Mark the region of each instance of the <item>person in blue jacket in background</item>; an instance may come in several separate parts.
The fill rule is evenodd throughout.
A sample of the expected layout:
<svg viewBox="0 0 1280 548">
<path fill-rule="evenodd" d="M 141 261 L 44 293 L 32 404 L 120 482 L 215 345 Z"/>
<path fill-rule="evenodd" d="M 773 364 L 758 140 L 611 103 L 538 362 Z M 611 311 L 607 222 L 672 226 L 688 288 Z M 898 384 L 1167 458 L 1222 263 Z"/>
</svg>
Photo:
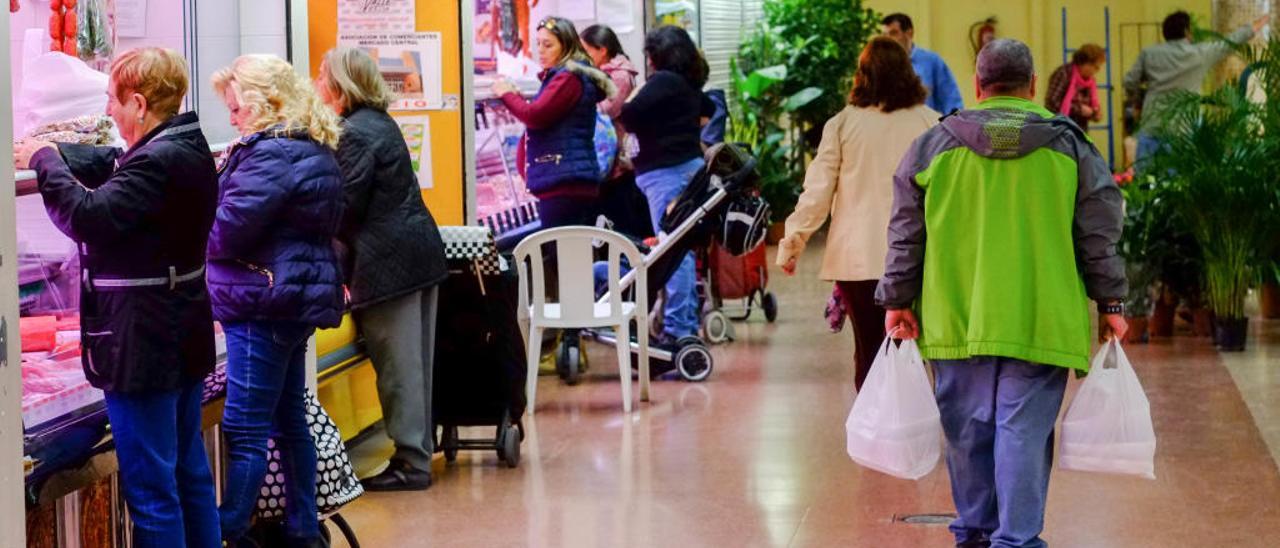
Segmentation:
<svg viewBox="0 0 1280 548">
<path fill-rule="evenodd" d="M 953 112 L 964 108 L 961 94 L 952 72 L 937 53 L 920 47 L 914 44 L 914 27 L 911 17 L 902 13 L 894 13 L 881 20 L 883 34 L 901 43 L 910 53 L 911 63 L 928 92 L 926 103 L 928 107 L 945 116 Z"/>
</svg>

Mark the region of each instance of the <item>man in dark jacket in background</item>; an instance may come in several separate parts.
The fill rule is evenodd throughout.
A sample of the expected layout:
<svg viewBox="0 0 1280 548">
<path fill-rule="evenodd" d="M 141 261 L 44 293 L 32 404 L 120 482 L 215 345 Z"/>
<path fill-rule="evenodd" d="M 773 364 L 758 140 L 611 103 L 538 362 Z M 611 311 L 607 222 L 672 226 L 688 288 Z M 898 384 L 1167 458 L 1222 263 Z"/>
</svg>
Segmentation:
<svg viewBox="0 0 1280 548">
<path fill-rule="evenodd" d="M 435 442 L 432 395 L 438 285 L 446 277 L 445 258 L 440 233 L 423 200 L 409 151 L 396 122 L 385 111 L 392 97 L 372 58 L 360 49 L 338 48 L 326 55 L 316 85 L 322 99 L 344 117 L 343 134 L 336 154 L 344 181 L 346 209 L 339 235 L 348 257 L 343 261 L 353 310 L 377 374 L 377 386 L 387 432 L 397 446 L 387 470 L 363 481 L 365 488 L 372 491 L 422 490 L 431 486 L 430 466 Z"/>
</svg>

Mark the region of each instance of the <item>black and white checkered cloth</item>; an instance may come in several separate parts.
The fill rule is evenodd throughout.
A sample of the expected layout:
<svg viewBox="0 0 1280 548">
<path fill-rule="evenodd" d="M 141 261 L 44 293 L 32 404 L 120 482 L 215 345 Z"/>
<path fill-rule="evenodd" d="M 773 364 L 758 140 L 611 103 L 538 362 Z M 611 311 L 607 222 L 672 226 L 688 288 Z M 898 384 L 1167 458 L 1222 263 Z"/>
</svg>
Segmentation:
<svg viewBox="0 0 1280 548">
<path fill-rule="evenodd" d="M 507 266 L 498 254 L 495 240 L 490 228 L 483 226 L 441 226 L 440 231 L 445 249 L 446 259 L 451 263 L 465 262 L 474 264 L 478 273 L 482 275 L 497 275 L 506 270 Z"/>
</svg>

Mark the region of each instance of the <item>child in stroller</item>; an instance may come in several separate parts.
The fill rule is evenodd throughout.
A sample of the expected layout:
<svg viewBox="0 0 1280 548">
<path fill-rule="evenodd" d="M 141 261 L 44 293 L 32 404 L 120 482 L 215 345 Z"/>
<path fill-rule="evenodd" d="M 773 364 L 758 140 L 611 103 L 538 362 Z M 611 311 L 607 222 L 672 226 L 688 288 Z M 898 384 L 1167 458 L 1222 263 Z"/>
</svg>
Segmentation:
<svg viewBox="0 0 1280 548">
<path fill-rule="evenodd" d="M 652 249 L 647 250 L 643 266 L 649 277 L 650 302 L 655 302 L 662 283 L 672 275 L 687 252 L 709 246 L 715 232 L 729 222 L 739 222 L 725 215 L 732 205 L 735 210 L 748 210 L 767 215 L 767 205 L 756 194 L 755 160 L 741 148 L 731 144 L 717 144 L 706 152 L 706 166 L 699 170 L 685 190 L 664 215 L 661 225 L 663 235 Z M 651 351 L 650 372 L 656 376 L 675 370 L 687 381 L 703 381 L 709 376 L 713 367 L 713 358 L 705 343 L 699 337 L 685 337 L 672 342 L 662 341 Z M 568 337 L 563 343 L 558 358 L 558 369 L 563 373 L 575 374 L 580 363 L 574 363 L 575 356 L 581 356 L 580 341 Z M 610 334 L 596 331 L 583 331 L 582 336 L 610 344 L 632 344 L 633 350 L 638 346 L 632 341 L 616 341 Z M 765 235 L 762 228 L 751 238 L 741 238 L 742 245 L 750 246 L 740 250 L 734 244 L 734 251 L 741 254 L 753 249 Z M 632 284 L 635 275 L 629 274 L 622 279 L 624 291 Z M 602 279 L 600 267 L 596 265 L 597 280 Z M 609 295 L 602 295 L 599 302 L 605 302 Z M 662 310 L 657 305 L 652 310 Z"/>
</svg>

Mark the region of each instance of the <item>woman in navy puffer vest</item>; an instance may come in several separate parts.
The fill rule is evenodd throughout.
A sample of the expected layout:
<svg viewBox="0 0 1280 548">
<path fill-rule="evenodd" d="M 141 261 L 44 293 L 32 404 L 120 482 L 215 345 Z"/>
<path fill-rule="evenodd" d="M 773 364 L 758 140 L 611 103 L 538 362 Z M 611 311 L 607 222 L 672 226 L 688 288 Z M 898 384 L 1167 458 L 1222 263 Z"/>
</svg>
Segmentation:
<svg viewBox="0 0 1280 548">
<path fill-rule="evenodd" d="M 589 56 L 582 47 L 575 26 L 568 19 L 549 17 L 539 24 L 537 32 L 537 54 L 544 71 L 540 76 L 543 85 L 532 101 L 526 101 L 510 81 L 498 80 L 492 89 L 512 114 L 527 126 L 526 148 L 524 165 L 527 189 L 539 200 L 538 207 L 542 228 L 570 225 L 594 224 L 598 187 L 604 175 L 600 170 L 594 142 L 598 103 L 616 94 L 616 87 L 605 73 L 593 67 Z"/>
<path fill-rule="evenodd" d="M 214 314 L 226 333 L 228 390 L 222 426 L 228 443 L 229 463 L 221 513 L 222 536 L 232 544 L 247 532 L 267 467 L 267 438 L 274 430 L 285 467 L 286 531 L 290 546 L 321 545 L 316 504 L 316 451 L 306 419 L 305 360 L 307 342 L 317 327 L 337 327 L 342 316 L 343 296 L 339 267 L 332 244 L 342 218 L 344 203 L 341 174 L 333 153 L 339 136 L 339 121 L 288 63 L 274 56 L 248 54 L 214 75 L 213 84 L 230 109 L 232 123 L 244 137 L 235 144 L 220 174 L 219 203 L 208 246 L 208 281 Z"/>
</svg>

